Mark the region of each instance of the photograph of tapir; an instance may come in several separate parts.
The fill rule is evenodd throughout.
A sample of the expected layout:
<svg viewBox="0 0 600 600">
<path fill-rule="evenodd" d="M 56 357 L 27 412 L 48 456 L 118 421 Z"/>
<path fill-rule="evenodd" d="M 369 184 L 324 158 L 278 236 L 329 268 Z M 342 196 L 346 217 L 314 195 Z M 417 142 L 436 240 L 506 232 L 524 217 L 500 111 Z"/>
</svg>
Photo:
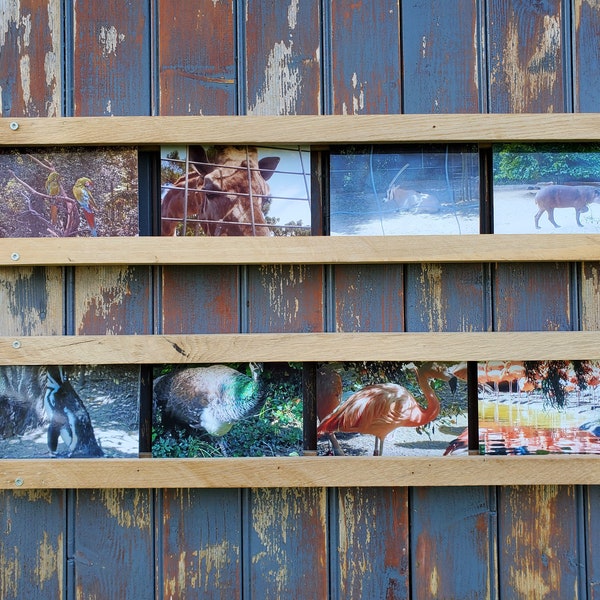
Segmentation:
<svg viewBox="0 0 600 600">
<path fill-rule="evenodd" d="M 493 233 L 600 233 L 600 201 L 600 144 L 502 144 L 493 147 Z"/>
</svg>

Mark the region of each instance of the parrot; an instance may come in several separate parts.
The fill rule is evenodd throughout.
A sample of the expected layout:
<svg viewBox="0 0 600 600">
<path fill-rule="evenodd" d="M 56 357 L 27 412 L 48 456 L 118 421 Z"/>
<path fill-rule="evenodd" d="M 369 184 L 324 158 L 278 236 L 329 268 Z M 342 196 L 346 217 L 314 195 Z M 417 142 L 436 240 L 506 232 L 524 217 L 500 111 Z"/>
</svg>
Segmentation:
<svg viewBox="0 0 600 600">
<path fill-rule="evenodd" d="M 55 196 L 59 195 L 60 191 L 59 180 L 59 175 L 56 171 L 52 171 L 48 176 L 45 183 L 46 191 L 49 196 Z M 51 201 L 50 210 L 50 214 L 51 222 L 54 226 L 57 223 L 58 207 L 53 199 Z"/>
<path fill-rule="evenodd" d="M 97 234 L 94 211 L 97 207 L 90 190 L 88 188 L 92 186 L 92 181 L 86 177 L 81 177 L 76 182 L 73 188 L 73 193 L 83 211 L 84 216 L 87 222 L 90 227 L 91 235 L 95 237 Z"/>
</svg>

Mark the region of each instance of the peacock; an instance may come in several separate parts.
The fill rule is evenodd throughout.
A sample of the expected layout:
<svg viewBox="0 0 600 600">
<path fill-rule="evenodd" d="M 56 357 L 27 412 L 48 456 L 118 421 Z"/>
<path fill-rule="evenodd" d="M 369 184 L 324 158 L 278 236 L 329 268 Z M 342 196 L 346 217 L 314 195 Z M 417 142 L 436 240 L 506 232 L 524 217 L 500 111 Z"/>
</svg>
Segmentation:
<svg viewBox="0 0 600 600">
<path fill-rule="evenodd" d="M 225 365 L 213 365 L 206 367 L 191 367 L 180 369 L 158 377 L 154 381 L 154 404 L 161 414 L 164 423 L 178 424 L 197 430 L 202 430 L 213 436 L 220 437 L 227 433 L 237 421 L 250 415 L 259 408 L 265 398 L 261 381 L 262 363 L 249 363 L 251 377 Z"/>
</svg>

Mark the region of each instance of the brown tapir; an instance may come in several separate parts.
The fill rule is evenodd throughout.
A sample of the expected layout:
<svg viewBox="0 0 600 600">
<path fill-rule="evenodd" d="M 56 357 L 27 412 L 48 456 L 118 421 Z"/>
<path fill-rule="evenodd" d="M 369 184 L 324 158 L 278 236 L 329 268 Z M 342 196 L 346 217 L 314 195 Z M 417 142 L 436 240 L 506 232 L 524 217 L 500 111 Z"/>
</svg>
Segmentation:
<svg viewBox="0 0 600 600">
<path fill-rule="evenodd" d="M 566 185 L 550 185 L 539 190 L 535 197 L 535 201 L 539 209 L 534 218 L 536 228 L 540 229 L 539 220 L 543 213 L 547 211 L 549 220 L 556 228 L 561 227 L 554 221 L 554 209 L 571 207 L 575 208 L 576 214 L 576 219 L 578 226 L 582 227 L 580 220 L 580 214 L 589 211 L 588 204 L 595 202 L 600 202 L 600 188 L 589 185 L 570 186 Z"/>
</svg>

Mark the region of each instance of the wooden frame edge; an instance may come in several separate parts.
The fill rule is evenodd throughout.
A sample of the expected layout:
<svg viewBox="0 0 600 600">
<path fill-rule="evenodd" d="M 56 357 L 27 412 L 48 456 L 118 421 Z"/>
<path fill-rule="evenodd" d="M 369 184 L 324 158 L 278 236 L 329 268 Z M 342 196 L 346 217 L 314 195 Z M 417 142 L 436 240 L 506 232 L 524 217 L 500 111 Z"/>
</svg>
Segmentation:
<svg viewBox="0 0 600 600">
<path fill-rule="evenodd" d="M 549 455 L 543 456 L 500 457 L 494 456 L 435 457 L 291 457 L 265 458 L 157 459 L 149 458 L 127 459 L 0 459 L 0 489 L 24 490 L 33 489 L 136 488 L 238 488 L 378 486 L 387 487 L 432 486 L 543 485 L 600 485 L 600 458 L 592 455 Z"/>
</svg>

